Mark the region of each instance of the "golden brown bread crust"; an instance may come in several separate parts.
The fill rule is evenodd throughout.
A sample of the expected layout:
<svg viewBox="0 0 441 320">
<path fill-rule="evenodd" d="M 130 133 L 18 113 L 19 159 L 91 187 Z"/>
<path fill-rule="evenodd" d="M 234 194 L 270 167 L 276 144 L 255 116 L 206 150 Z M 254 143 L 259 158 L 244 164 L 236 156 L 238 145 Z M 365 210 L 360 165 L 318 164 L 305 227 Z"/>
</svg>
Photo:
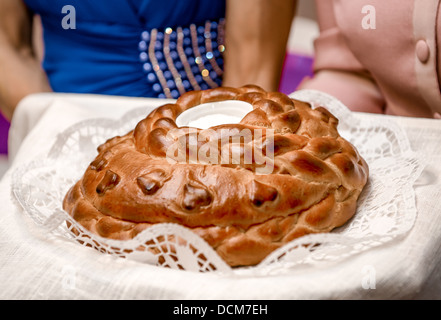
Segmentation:
<svg viewBox="0 0 441 320">
<path fill-rule="evenodd" d="M 137 124 L 134 130 L 121 137 L 114 137 L 98 147 L 98 156 L 89 166 L 82 177 L 68 192 L 63 202 L 64 209 L 77 221 L 90 231 L 106 238 L 119 239 L 130 239 L 152 224 L 164 222 L 178 223 L 191 229 L 208 242 L 230 266 L 256 265 L 272 251 L 292 240 L 308 233 L 328 232 L 345 223 L 355 214 L 358 197 L 368 179 L 368 165 L 351 144 L 340 136 L 337 130 L 338 120 L 322 106 L 313 110 L 308 103 L 294 100 L 281 93 L 267 92 L 257 86 L 245 86 L 240 88 L 220 88 L 186 93 L 174 103 L 159 107 Z M 218 126 L 209 129 L 218 133 L 222 130 L 233 136 L 243 129 L 262 129 L 262 144 L 269 142 L 274 149 L 273 165 L 274 169 L 271 174 L 259 174 L 257 163 L 222 164 L 177 162 L 173 164 L 166 160 L 167 151 L 179 137 L 185 136 L 185 128 L 177 128 L 175 121 L 178 115 L 189 108 L 203 103 L 224 100 L 241 100 L 251 103 L 254 108 L 239 124 Z M 274 130 L 273 143 L 266 139 L 270 129 Z M 243 142 L 240 146 L 242 155 L 246 146 Z M 173 129 L 178 133 L 173 136 L 167 135 Z"/>
</svg>

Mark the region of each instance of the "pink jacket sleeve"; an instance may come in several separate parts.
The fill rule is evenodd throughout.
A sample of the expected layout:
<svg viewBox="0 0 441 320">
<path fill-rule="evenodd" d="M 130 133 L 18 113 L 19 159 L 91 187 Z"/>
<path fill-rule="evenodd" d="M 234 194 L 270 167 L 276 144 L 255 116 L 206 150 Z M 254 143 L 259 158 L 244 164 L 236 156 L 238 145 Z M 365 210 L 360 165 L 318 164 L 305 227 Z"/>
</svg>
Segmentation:
<svg viewBox="0 0 441 320">
<path fill-rule="evenodd" d="M 314 42 L 315 53 L 314 62 L 314 76 L 303 80 L 298 89 L 313 89 L 322 91 L 335 97 L 341 101 L 349 108 L 354 111 L 366 112 L 383 113 L 385 102 L 383 97 L 377 85 L 369 73 L 361 64 L 353 54 L 346 44 L 344 38 L 337 25 L 335 20 L 332 1 L 316 0 L 317 14 L 320 31 L 319 37 Z"/>
</svg>

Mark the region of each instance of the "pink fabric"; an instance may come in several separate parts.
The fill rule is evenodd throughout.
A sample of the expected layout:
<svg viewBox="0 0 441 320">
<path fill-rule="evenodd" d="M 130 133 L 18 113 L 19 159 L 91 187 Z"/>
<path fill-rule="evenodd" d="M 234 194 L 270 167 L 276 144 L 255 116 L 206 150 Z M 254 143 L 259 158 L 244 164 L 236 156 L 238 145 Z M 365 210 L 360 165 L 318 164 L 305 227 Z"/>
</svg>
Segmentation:
<svg viewBox="0 0 441 320">
<path fill-rule="evenodd" d="M 300 88 L 318 89 L 333 95 L 353 110 L 419 117 L 434 117 L 435 112 L 441 112 L 441 94 L 439 88 L 439 64 L 440 54 L 436 47 L 437 34 L 441 32 L 439 0 L 419 0 L 435 9 L 429 14 L 414 10 L 418 0 L 374 0 L 367 2 L 363 0 L 316 0 L 317 12 L 320 30 L 320 35 L 315 42 L 315 77 L 303 81 Z M 426 62 L 419 61 L 416 52 L 417 42 L 424 36 L 432 59 Z M 367 29 L 361 23 L 368 13 L 362 10 L 369 4 L 375 11 L 375 29 Z M 421 36 L 415 37 L 415 30 L 423 30 Z M 425 72 L 424 77 L 419 74 Z"/>
</svg>

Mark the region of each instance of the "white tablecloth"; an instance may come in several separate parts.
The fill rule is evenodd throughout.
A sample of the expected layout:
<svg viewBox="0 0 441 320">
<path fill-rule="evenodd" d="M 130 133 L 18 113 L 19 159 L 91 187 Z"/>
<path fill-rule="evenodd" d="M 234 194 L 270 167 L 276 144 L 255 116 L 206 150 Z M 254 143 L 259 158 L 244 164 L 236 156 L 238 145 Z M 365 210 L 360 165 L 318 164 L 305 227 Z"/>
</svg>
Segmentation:
<svg viewBox="0 0 441 320">
<path fill-rule="evenodd" d="M 405 237 L 338 262 L 315 267 L 300 267 L 287 274 L 271 275 L 258 277 L 189 272 L 169 269 L 113 257 L 43 233 L 25 215 L 11 193 L 11 177 L 14 169 L 36 156 L 48 151 L 59 133 L 71 125 L 85 119 L 108 117 L 117 119 L 131 108 L 143 106 L 148 110 L 166 101 L 160 100 L 85 95 L 37 94 L 28 97 L 21 102 L 12 121 L 9 144 L 11 167 L 0 182 L 0 201 L 1 205 L 0 226 L 0 299 L 440 299 L 441 293 L 441 121 L 435 120 L 395 117 L 390 117 L 404 128 L 414 150 L 424 155 L 427 165 L 414 187 L 416 193 L 417 219 L 410 233 Z M 372 118 L 385 116 L 360 114 L 357 116 Z"/>
</svg>

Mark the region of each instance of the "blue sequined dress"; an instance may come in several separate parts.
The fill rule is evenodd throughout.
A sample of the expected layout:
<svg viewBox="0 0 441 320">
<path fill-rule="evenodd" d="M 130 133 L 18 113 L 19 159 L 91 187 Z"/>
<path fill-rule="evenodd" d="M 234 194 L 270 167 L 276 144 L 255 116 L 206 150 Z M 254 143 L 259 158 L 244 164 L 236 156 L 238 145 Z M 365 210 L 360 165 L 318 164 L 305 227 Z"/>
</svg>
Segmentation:
<svg viewBox="0 0 441 320">
<path fill-rule="evenodd" d="M 43 67 L 48 76 L 50 84 L 55 92 L 87 93 L 147 97 L 176 98 L 185 91 L 219 86 L 222 80 L 223 60 L 223 31 L 225 11 L 225 0 L 58 0 L 24 0 L 30 10 L 41 16 L 43 31 L 45 52 Z"/>
</svg>

